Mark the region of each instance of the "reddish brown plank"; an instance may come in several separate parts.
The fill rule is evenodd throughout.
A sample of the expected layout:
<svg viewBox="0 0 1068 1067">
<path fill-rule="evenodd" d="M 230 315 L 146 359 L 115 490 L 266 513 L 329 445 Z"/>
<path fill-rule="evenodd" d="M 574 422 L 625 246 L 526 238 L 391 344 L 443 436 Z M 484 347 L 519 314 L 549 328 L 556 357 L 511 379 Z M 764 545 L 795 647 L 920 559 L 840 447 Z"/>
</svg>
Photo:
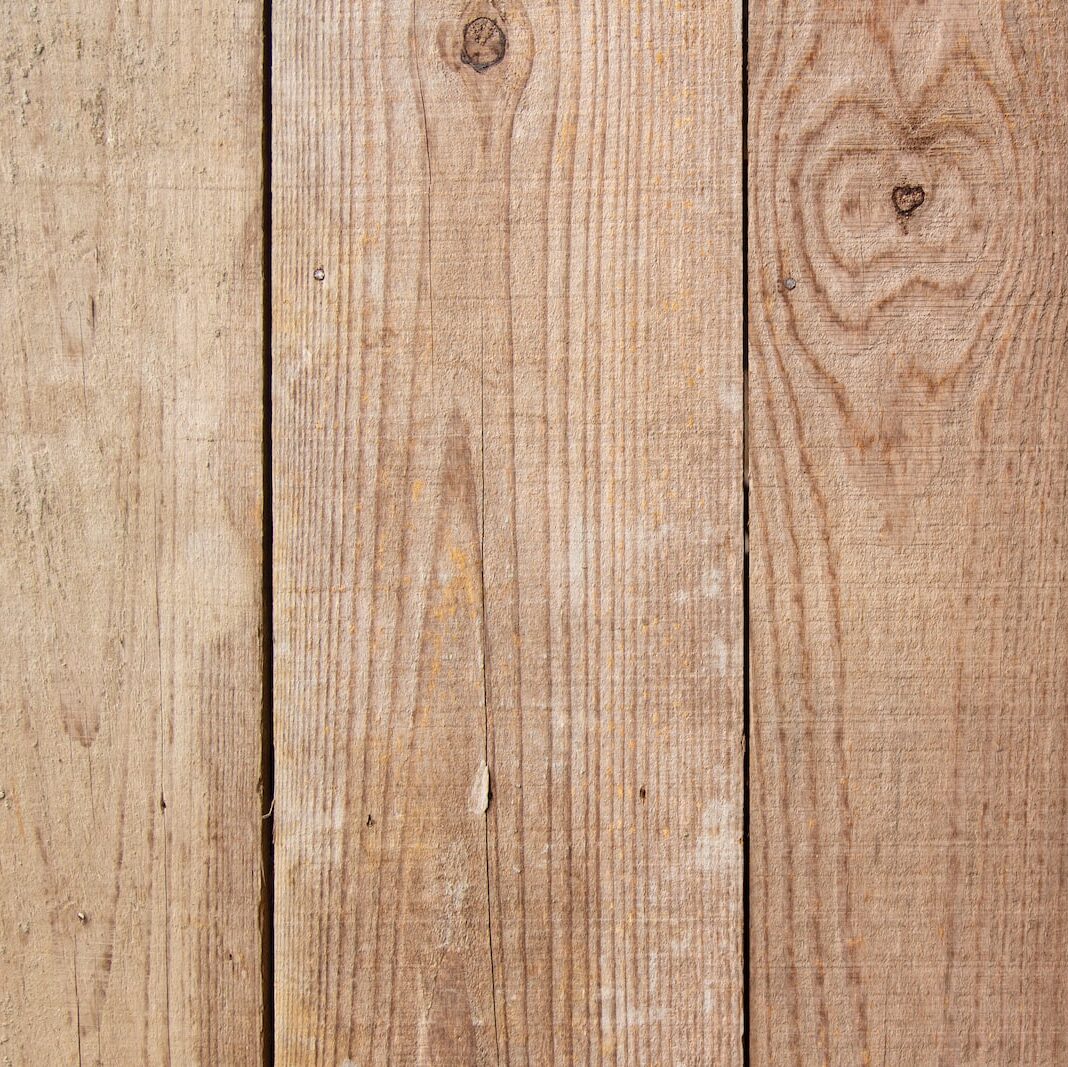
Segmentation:
<svg viewBox="0 0 1068 1067">
<path fill-rule="evenodd" d="M 750 352 L 752 767 L 751 1043 L 753 1064 L 1062 1064 L 1066 1057 L 1068 762 L 1068 632 L 1065 628 L 1068 392 L 1063 351 L 1068 309 L 1065 104 L 1068 99 L 1068 12 L 1052 3 L 947 0 L 861 4 L 824 0 L 754 0 L 750 10 Z"/>
</svg>

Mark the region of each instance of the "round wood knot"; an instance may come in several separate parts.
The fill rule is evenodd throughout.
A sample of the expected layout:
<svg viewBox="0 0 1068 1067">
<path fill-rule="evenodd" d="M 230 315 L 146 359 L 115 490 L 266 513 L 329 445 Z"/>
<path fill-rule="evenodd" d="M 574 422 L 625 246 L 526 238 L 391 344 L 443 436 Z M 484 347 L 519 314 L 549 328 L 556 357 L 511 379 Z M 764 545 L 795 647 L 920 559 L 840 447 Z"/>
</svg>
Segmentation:
<svg viewBox="0 0 1068 1067">
<path fill-rule="evenodd" d="M 894 187 L 892 194 L 892 199 L 897 213 L 904 218 L 910 216 L 925 202 L 925 192 L 922 186 L 905 185 Z"/>
<path fill-rule="evenodd" d="M 468 23 L 464 28 L 461 60 L 476 72 L 481 73 L 496 65 L 504 58 L 507 45 L 507 39 L 502 29 L 493 19 L 486 17 L 479 17 Z"/>
</svg>

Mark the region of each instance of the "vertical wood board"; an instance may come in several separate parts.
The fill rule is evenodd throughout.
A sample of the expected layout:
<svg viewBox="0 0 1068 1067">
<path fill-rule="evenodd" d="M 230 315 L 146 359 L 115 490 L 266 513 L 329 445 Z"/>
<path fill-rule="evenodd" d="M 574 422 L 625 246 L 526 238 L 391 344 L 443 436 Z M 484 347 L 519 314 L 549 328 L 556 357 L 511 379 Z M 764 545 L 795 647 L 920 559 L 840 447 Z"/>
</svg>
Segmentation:
<svg viewBox="0 0 1068 1067">
<path fill-rule="evenodd" d="M 274 6 L 274 350 L 277 823 L 277 1044 L 279 1064 L 741 1063 L 742 798 L 740 10 L 734 5 L 483 3 L 345 4 L 284 0 Z"/>
<path fill-rule="evenodd" d="M 0 4 L 5 35 L 0 67 L 0 712 L 0 1064 L 125 1064 L 256 1065 L 262 1062 L 261 860 L 262 604 L 262 18 L 259 4 L 99 4 L 68 0 L 55 4 Z"/>
<path fill-rule="evenodd" d="M 1064 342 L 1068 311 L 1067 14 L 1062 5 L 1035 0 L 860 4 L 820 0 L 754 0 L 750 8 L 750 147 L 751 799 L 751 1047 L 753 1064 L 1064 1064 L 1066 1057 L 1068 818 L 1068 632 L 1065 628 L 1068 424 Z"/>
</svg>

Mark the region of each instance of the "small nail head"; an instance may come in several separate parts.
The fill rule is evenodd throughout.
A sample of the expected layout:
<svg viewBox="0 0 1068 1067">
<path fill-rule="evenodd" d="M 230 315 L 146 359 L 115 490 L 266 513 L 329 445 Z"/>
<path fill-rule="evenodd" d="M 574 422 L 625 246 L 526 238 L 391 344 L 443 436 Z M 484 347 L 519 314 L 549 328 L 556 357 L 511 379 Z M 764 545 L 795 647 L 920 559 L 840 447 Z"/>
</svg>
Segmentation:
<svg viewBox="0 0 1068 1067">
<path fill-rule="evenodd" d="M 325 270 L 321 267 L 317 267 L 314 271 L 313 275 L 316 281 L 321 281 L 325 279 Z"/>
<path fill-rule="evenodd" d="M 792 291 L 796 288 L 797 283 L 795 279 L 791 277 L 787 277 L 784 282 L 784 286 L 787 290 Z"/>
</svg>

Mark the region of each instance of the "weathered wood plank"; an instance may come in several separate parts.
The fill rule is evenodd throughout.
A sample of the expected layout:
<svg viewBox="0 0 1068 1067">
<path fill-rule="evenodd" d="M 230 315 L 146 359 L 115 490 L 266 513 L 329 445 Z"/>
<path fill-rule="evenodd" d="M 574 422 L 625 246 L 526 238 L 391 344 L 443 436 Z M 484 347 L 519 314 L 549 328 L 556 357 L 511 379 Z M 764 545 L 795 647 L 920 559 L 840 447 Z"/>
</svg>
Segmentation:
<svg viewBox="0 0 1068 1067">
<path fill-rule="evenodd" d="M 741 496 L 740 25 L 734 5 L 561 5 L 545 2 L 361 4 L 283 0 L 275 7 L 275 396 L 278 1063 L 282 1064 L 739 1063 L 741 1034 Z"/>
<path fill-rule="evenodd" d="M 4 41 L 0 83 L 0 761 L 0 1064 L 260 1064 L 262 1056 L 260 819 L 262 444 L 261 8 L 254 2 L 100 4 L 68 0 L 55 4 L 1 4 Z"/>
<path fill-rule="evenodd" d="M 1068 524 L 1068 386 L 1064 375 L 1068 234 L 1068 11 L 1037 0 L 862 4 L 817 0 L 753 0 L 750 23 L 752 718 L 752 1060 L 753 1064 L 1063 1064 L 1067 1058 L 1068 648 L 1065 531 Z"/>
</svg>

